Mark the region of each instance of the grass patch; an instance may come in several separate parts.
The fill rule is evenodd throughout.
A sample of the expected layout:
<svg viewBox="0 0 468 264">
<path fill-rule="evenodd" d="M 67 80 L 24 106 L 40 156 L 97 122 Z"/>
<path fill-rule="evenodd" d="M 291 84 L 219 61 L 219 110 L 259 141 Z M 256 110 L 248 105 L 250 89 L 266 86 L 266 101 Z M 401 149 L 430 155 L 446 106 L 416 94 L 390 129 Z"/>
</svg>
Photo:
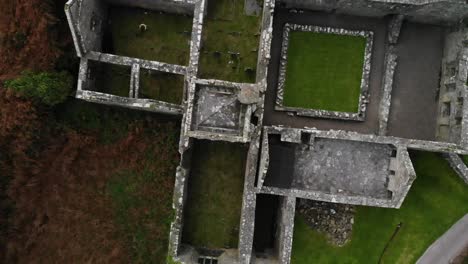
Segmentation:
<svg viewBox="0 0 468 264">
<path fill-rule="evenodd" d="M 382 263 L 414 263 L 432 243 L 446 231 L 468 211 L 468 188 L 442 157 L 438 154 L 425 152 L 416 152 L 411 154 L 418 177 L 415 181 L 405 201 L 400 209 L 390 209 L 366 207 L 358 207 L 351 241 L 343 247 L 332 246 L 327 241 L 325 236 L 309 228 L 301 216 L 296 217 L 293 245 L 292 264 L 315 263 L 377 263 L 384 248 L 399 223 L 403 225 L 383 256 Z"/>
<path fill-rule="evenodd" d="M 122 7 L 114 7 L 109 8 L 110 31 L 109 42 L 104 45 L 104 51 L 118 55 L 126 56 L 181 65 L 188 65 L 190 46 L 189 41 L 190 41 L 192 25 L 192 17 L 181 15 L 170 14 L 136 8 Z M 141 32 L 139 28 L 140 23 L 148 26 L 146 32 Z"/>
<path fill-rule="evenodd" d="M 127 66 L 118 65 L 106 63 L 96 62 L 92 61 L 90 65 L 93 73 L 96 78 L 94 89 L 99 92 L 110 94 L 123 97 L 127 97 L 129 96 L 131 77 L 131 68 Z"/>
<path fill-rule="evenodd" d="M 244 145 L 220 142 L 202 141 L 197 141 L 194 146 L 194 150 L 192 164 L 192 170 L 190 175 L 189 184 L 188 198 L 185 210 L 183 237 L 184 242 L 197 247 L 216 248 L 237 248 L 244 181 L 244 173 L 247 149 Z"/>
<path fill-rule="evenodd" d="M 283 104 L 288 107 L 293 107 L 345 112 L 358 112 L 362 72 L 366 42 L 366 38 L 360 37 L 321 33 L 291 31 L 290 36 L 288 50 L 287 67 L 284 91 L 284 99 Z"/>
<path fill-rule="evenodd" d="M 105 144 L 109 144 L 114 143 L 128 134 L 131 123 L 155 119 L 161 122 L 174 120 L 170 116 L 141 111 L 137 111 L 129 109 L 92 103 L 71 98 L 63 104 L 59 105 L 54 109 L 56 121 L 58 126 L 68 129 L 72 129 L 85 134 L 97 134 L 99 142 Z M 175 130 L 174 134 L 179 134 Z"/>
<path fill-rule="evenodd" d="M 244 12 L 244 0 L 218 0 L 214 1 L 208 1 L 208 11 L 204 24 L 202 40 L 202 49 L 200 57 L 200 70 L 199 74 L 201 78 L 212 78 L 236 82 L 255 82 L 255 75 L 257 60 L 261 21 L 261 16 L 247 16 Z M 239 55 L 232 55 L 229 53 L 234 53 Z"/>
<path fill-rule="evenodd" d="M 142 70 L 140 78 L 140 83 L 139 98 L 145 98 L 157 100 L 175 104 L 182 104 L 184 82 L 184 78 L 182 75 L 178 75 L 148 70 Z"/>
<path fill-rule="evenodd" d="M 468 156 L 466 155 L 462 155 L 460 156 L 465 164 L 466 165 L 468 166 Z"/>
<path fill-rule="evenodd" d="M 141 168 L 120 172 L 108 181 L 106 188 L 106 193 L 111 199 L 114 211 L 115 220 L 119 227 L 120 235 L 124 240 L 131 254 L 134 263 L 165 263 L 167 256 L 170 229 L 170 225 L 174 217 L 172 206 L 173 191 L 175 176 L 175 170 L 178 163 L 177 142 L 177 127 L 149 132 L 157 142 L 146 152 Z"/>
</svg>

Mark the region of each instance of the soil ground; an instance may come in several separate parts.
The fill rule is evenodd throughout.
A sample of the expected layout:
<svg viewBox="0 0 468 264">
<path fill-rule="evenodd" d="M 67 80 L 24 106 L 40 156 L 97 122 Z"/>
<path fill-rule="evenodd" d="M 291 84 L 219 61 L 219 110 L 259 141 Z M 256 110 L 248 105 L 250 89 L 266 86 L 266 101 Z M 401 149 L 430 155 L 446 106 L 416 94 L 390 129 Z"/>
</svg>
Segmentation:
<svg viewBox="0 0 468 264">
<path fill-rule="evenodd" d="M 170 223 L 173 217 L 172 206 L 172 193 L 178 156 L 177 147 L 179 126 L 177 122 L 160 119 L 157 115 L 141 114 L 126 110 L 103 107 L 73 100 L 59 107 L 54 115 L 58 132 L 41 139 L 47 141 L 43 149 L 38 149 L 32 167 L 23 168 L 19 160 L 9 166 L 12 172 L 7 193 L 12 202 L 14 210 L 10 218 L 10 226 L 8 230 L 6 257 L 7 263 L 30 263 L 35 260 L 44 263 L 63 263 L 67 262 L 84 263 L 90 262 L 109 263 L 163 263 L 167 252 Z"/>
</svg>

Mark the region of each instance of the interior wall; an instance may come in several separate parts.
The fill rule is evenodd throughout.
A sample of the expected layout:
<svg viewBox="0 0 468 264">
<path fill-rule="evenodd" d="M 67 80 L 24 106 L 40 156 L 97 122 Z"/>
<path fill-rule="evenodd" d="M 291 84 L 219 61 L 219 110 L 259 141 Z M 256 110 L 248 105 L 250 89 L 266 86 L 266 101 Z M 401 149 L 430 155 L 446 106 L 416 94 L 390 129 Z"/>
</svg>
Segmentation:
<svg viewBox="0 0 468 264">
<path fill-rule="evenodd" d="M 330 12 L 335 11 L 338 13 L 349 14 L 359 16 L 381 17 L 394 14 L 402 14 L 406 16 L 408 20 L 424 23 L 435 24 L 453 24 L 458 22 L 463 18 L 468 16 L 468 5 L 465 1 L 459 0 L 448 0 L 432 1 L 432 3 L 427 3 L 415 0 L 388 1 L 386 0 L 281 0 L 282 4 L 288 8 L 294 8 L 316 10 Z"/>
<path fill-rule="evenodd" d="M 136 7 L 167 12 L 172 13 L 193 15 L 194 9 L 194 4 L 187 0 L 185 1 L 163 0 L 104 0 L 110 4 L 128 6 Z"/>
</svg>

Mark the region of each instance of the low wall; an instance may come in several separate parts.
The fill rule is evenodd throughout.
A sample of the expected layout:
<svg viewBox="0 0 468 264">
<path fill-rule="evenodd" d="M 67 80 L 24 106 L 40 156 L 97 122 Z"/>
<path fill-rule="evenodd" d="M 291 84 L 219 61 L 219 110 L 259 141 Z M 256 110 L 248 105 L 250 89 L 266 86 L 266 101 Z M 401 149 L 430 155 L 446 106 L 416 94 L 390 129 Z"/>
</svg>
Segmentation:
<svg viewBox="0 0 468 264">
<path fill-rule="evenodd" d="M 194 10 L 194 6 L 195 0 L 104 0 L 110 4 L 138 7 L 152 10 L 156 10 L 168 12 L 172 13 L 187 14 L 192 15 Z"/>
<path fill-rule="evenodd" d="M 277 233 L 275 243 L 275 250 L 277 251 L 279 262 L 282 264 L 289 264 L 290 262 L 292 247 L 294 224 L 296 201 L 296 197 L 280 197 L 280 202 L 278 210 L 277 225 Z"/>
</svg>

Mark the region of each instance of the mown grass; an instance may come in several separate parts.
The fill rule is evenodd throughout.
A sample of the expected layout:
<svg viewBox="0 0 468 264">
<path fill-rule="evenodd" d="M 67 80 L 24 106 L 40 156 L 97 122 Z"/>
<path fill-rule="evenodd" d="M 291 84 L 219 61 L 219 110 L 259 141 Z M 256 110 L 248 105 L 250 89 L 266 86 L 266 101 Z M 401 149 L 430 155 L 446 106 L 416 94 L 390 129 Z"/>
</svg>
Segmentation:
<svg viewBox="0 0 468 264">
<path fill-rule="evenodd" d="M 183 235 L 183 242 L 197 247 L 214 248 L 237 248 L 244 181 L 244 173 L 247 148 L 243 145 L 223 142 L 197 141 L 194 147 L 192 165 L 192 169 L 189 180 L 188 200 L 185 209 L 185 213 Z"/>
<path fill-rule="evenodd" d="M 106 43 L 103 51 L 113 53 L 119 55 L 132 57 L 181 65 L 187 65 L 189 58 L 191 30 L 192 30 L 192 17 L 181 15 L 170 14 L 136 8 L 132 8 L 115 6 L 109 9 L 110 31 L 110 43 Z M 147 24 L 147 31 L 141 32 L 139 28 L 140 24 Z"/>
<path fill-rule="evenodd" d="M 165 102 L 176 104 L 182 104 L 184 81 L 184 77 L 180 75 L 158 72 L 147 70 L 142 70 L 140 77 L 140 81 L 139 98 L 144 98 L 153 99 Z"/>
<path fill-rule="evenodd" d="M 304 32 L 292 31 L 290 37 L 288 51 L 287 65 L 283 104 L 289 107 L 293 107 L 345 112 L 358 112 L 359 103 L 360 89 L 366 39 L 362 37 L 349 36 L 321 33 Z"/>
<path fill-rule="evenodd" d="M 399 223 L 403 225 L 395 237 L 389 244 L 388 248 L 382 258 L 382 263 L 414 263 L 430 245 L 464 215 L 468 212 L 468 188 L 442 157 L 436 153 L 416 152 L 411 154 L 418 177 L 415 181 L 405 201 L 400 209 L 389 209 L 366 207 L 358 207 L 351 241 L 343 247 L 337 247 L 328 243 L 324 235 L 320 234 L 308 227 L 301 216 L 296 217 L 293 245 L 292 264 L 317 263 L 378 263 L 380 257 L 386 244 L 389 240 Z"/>
<path fill-rule="evenodd" d="M 247 16 L 244 12 L 244 0 L 218 0 L 214 1 L 208 1 L 208 10 L 203 29 L 202 44 L 202 49 L 200 57 L 199 72 L 200 78 L 211 78 L 237 82 L 255 82 L 255 74 L 257 61 L 259 40 L 261 23 L 261 16 Z"/>
</svg>

